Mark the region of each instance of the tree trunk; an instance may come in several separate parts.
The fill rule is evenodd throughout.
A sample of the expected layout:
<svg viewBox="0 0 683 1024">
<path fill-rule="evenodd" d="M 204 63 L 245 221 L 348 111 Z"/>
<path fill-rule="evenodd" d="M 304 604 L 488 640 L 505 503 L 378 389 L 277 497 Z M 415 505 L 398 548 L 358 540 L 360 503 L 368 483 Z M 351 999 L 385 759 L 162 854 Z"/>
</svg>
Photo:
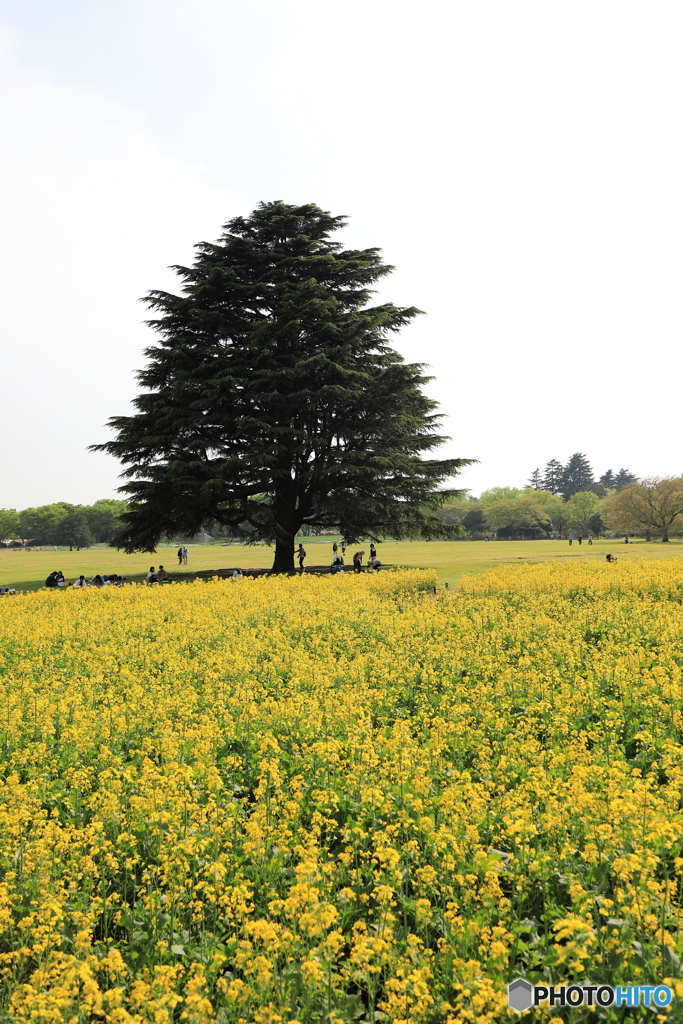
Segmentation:
<svg viewBox="0 0 683 1024">
<path fill-rule="evenodd" d="M 662 543 L 667 542 L 669 542 L 668 527 L 664 527 L 663 529 L 662 538 Z"/>
<path fill-rule="evenodd" d="M 278 537 L 276 541 L 274 561 L 271 572 L 275 573 L 294 573 L 294 533 L 285 537 Z"/>
</svg>

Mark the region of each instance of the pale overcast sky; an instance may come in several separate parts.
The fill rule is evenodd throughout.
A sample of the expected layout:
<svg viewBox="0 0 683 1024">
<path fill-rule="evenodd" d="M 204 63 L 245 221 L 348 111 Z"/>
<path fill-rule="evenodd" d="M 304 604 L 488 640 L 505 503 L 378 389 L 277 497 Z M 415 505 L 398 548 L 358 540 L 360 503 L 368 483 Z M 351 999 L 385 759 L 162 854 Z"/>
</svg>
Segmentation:
<svg viewBox="0 0 683 1024">
<path fill-rule="evenodd" d="M 683 473 L 679 444 L 683 145 L 681 140 L 683 9 L 680 2 L 473 0 L 408 3 L 397 0 L 192 0 L 0 0 L 0 178 L 2 354 L 0 507 L 21 507 L 61 500 L 85 503 L 114 494 L 119 468 L 115 460 L 86 452 L 86 445 L 105 439 L 107 417 L 128 411 L 143 347 L 152 341 L 138 300 L 149 288 L 176 286 L 167 265 L 192 260 L 192 243 L 217 237 L 222 223 L 266 200 L 312 202 L 350 217 L 347 244 L 380 247 L 397 272 L 384 282 L 381 296 L 428 312 L 404 333 L 398 345 L 407 359 L 428 362 L 452 441 L 442 453 L 480 459 L 459 480 L 475 494 L 492 485 L 523 484 L 536 466 L 583 450 L 599 473 L 624 466 L 639 475 Z"/>
</svg>

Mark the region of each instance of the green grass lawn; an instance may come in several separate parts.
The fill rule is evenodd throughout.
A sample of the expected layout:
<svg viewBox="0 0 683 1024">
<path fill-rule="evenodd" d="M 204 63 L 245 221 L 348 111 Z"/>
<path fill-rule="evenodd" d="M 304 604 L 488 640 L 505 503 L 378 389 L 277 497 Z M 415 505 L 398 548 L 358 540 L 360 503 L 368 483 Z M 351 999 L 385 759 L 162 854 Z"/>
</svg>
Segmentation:
<svg viewBox="0 0 683 1024">
<path fill-rule="evenodd" d="M 97 573 L 118 573 L 130 580 L 142 580 L 151 564 L 162 564 L 175 579 L 191 579 L 197 571 L 239 566 L 244 569 L 271 567 L 273 549 L 265 545 L 243 546 L 189 545 L 189 564 L 185 568 L 177 565 L 176 546 L 161 546 L 155 555 L 144 554 L 126 555 L 104 546 L 82 551 L 55 550 L 21 551 L 0 548 L 0 586 L 9 585 L 19 590 L 35 590 L 42 586 L 47 575 L 55 569 L 61 570 L 69 582 L 83 573 L 88 579 Z M 441 581 L 455 587 L 463 574 L 482 572 L 500 563 L 531 563 L 561 559 L 603 561 L 608 551 L 623 559 L 651 558 L 683 556 L 683 539 L 666 543 L 638 541 L 628 545 L 618 540 L 597 540 L 590 548 L 586 544 L 569 546 L 567 541 L 529 541 L 384 542 L 378 546 L 378 556 L 385 564 L 435 568 Z M 332 559 L 332 541 L 304 538 L 308 565 L 329 565 Z M 347 553 L 347 562 L 355 549 L 353 545 Z M 357 545 L 368 552 L 369 544 Z"/>
</svg>

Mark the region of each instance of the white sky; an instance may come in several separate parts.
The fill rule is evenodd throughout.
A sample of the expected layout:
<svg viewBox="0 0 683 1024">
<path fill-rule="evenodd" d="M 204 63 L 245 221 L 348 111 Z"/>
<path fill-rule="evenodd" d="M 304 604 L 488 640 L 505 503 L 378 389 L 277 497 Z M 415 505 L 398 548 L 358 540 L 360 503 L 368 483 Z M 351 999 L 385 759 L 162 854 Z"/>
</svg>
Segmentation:
<svg viewBox="0 0 683 1024">
<path fill-rule="evenodd" d="M 183 0 L 0 0 L 0 258 L 1 306 L 0 507 L 21 507 L 61 500 L 87 503 L 115 492 L 119 464 L 84 449 L 107 437 L 106 419 L 128 411 L 143 347 L 152 341 L 138 298 L 152 287 L 176 288 L 167 265 L 192 260 L 192 243 L 217 237 L 221 224 L 264 200 L 311 201 L 352 218 L 344 240 L 351 246 L 379 245 L 398 271 L 383 283 L 381 297 L 428 312 L 404 333 L 398 346 L 408 359 L 429 362 L 451 442 L 441 453 L 480 459 L 458 479 L 475 494 L 492 485 L 523 484 L 536 466 L 583 450 L 598 473 L 623 466 L 640 475 L 680 473 L 678 406 L 682 318 L 680 295 L 683 225 L 682 61 L 683 8 L 679 2 L 479 0 L 404 2 L 400 0 Z"/>
</svg>

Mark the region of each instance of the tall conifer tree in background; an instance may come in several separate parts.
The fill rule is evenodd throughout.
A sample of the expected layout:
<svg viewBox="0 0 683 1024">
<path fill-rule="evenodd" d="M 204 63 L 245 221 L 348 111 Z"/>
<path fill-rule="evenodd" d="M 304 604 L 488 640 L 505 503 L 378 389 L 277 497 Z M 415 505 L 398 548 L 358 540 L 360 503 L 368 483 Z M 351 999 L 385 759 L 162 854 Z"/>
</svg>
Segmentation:
<svg viewBox="0 0 683 1024">
<path fill-rule="evenodd" d="M 124 463 L 130 507 L 112 544 L 127 551 L 153 551 L 163 535 L 194 535 L 208 522 L 217 522 L 249 540 L 275 542 L 274 571 L 293 571 L 294 538 L 301 528 L 340 529 L 348 541 L 382 537 L 442 537 L 450 529 L 432 513 L 457 492 L 439 489 L 471 460 L 422 458 L 443 442 L 435 403 L 422 392 L 427 378 L 421 364 L 407 364 L 386 341 L 420 312 L 386 303 L 369 307 L 370 286 L 391 271 L 375 248 L 348 251 L 328 237 L 346 222 L 312 205 L 294 206 L 278 202 L 261 204 L 249 218 L 234 218 L 216 243 L 199 243 L 192 267 L 174 267 L 182 282 L 182 295 L 152 290 L 146 301 L 160 316 L 149 322 L 159 335 L 158 344 L 147 349 L 148 364 L 137 376 L 145 391 L 135 401 L 136 414 L 111 418 L 116 439 L 92 448 L 109 452 Z"/>
<path fill-rule="evenodd" d="M 554 459 L 548 462 L 544 469 L 542 479 L 542 489 L 555 494 L 561 493 L 562 487 L 562 482 L 563 466 L 558 460 Z"/>
<path fill-rule="evenodd" d="M 628 470 L 621 468 L 616 475 L 614 482 L 614 486 L 617 491 L 621 490 L 632 483 L 637 482 L 637 477 Z"/>
<path fill-rule="evenodd" d="M 592 468 L 586 456 L 582 453 L 577 452 L 572 455 L 562 472 L 561 483 L 561 492 L 566 501 L 575 493 L 589 490 L 595 483 Z"/>
<path fill-rule="evenodd" d="M 610 469 L 599 478 L 599 483 L 604 486 L 607 490 L 614 490 L 619 491 L 632 483 L 637 482 L 637 477 L 628 470 L 621 468 L 616 474 Z"/>
</svg>

